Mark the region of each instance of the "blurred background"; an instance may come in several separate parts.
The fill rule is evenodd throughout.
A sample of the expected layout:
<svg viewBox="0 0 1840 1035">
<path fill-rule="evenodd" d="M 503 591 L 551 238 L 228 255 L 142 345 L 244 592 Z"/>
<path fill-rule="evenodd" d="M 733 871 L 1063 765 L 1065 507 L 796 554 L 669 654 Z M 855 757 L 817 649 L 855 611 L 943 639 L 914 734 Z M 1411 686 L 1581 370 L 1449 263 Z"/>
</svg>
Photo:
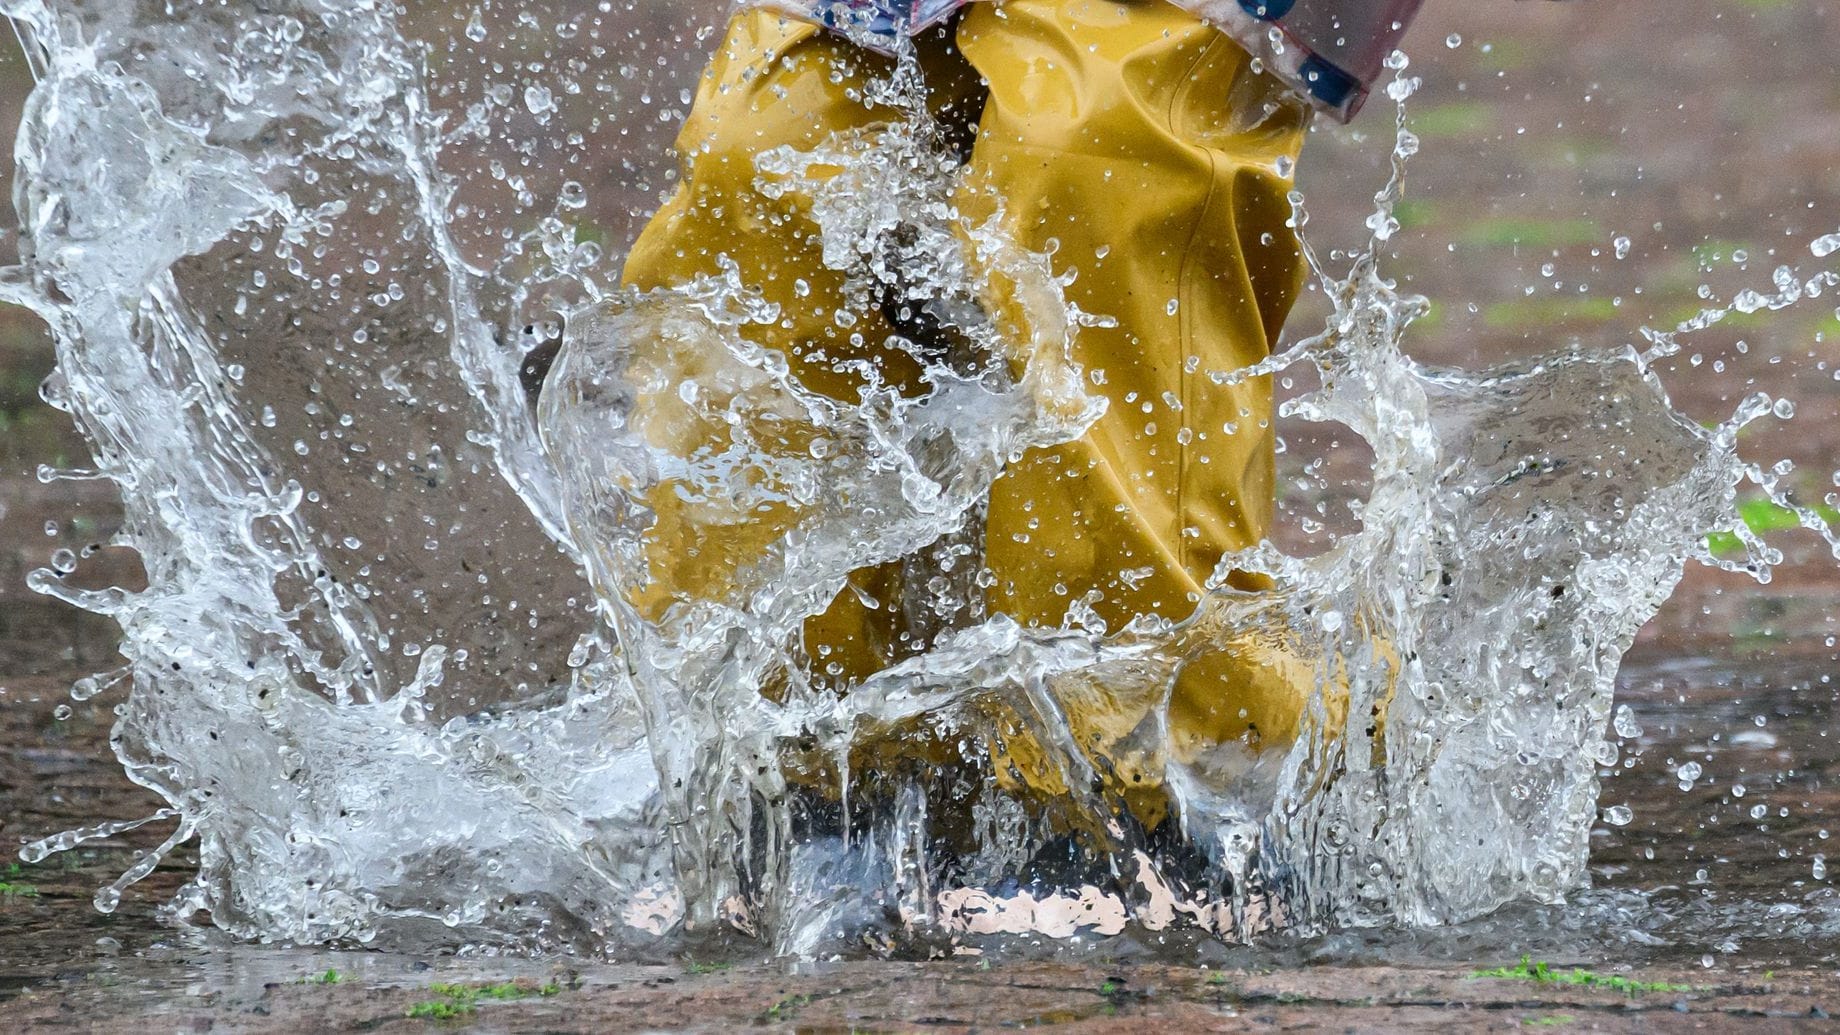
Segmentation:
<svg viewBox="0 0 1840 1035">
<path fill-rule="evenodd" d="M 1809 265 L 1808 241 L 1840 228 L 1840 73 L 1834 66 L 1840 6 L 1827 0 L 1659 0 L 1554 4 L 1505 0 L 1430 0 L 1409 41 L 1412 74 L 1425 79 L 1409 118 L 1422 140 L 1388 273 L 1433 303 L 1406 343 L 1426 363 L 1483 366 L 1580 342 L 1599 347 L 1638 341 L 1639 327 L 1667 328 L 1743 288 L 1765 289 L 1777 264 Z M 461 184 L 453 225 L 476 259 L 498 260 L 511 227 L 524 228 L 571 180 L 585 188 L 585 208 L 570 215 L 576 236 L 601 246 L 602 283 L 614 282 L 624 249 L 674 180 L 669 146 L 726 6 L 719 0 L 523 5 L 417 1 L 406 6 L 405 25 L 426 44 L 434 101 L 457 122 L 470 104 L 498 103 L 483 135 L 448 146 L 443 163 Z M 114 639 L 110 624 L 27 592 L 23 577 L 61 547 L 80 551 L 112 531 L 112 494 L 105 483 L 37 483 L 39 465 L 82 466 L 87 451 L 65 417 L 39 400 L 38 386 L 55 361 L 46 329 L 30 313 L 0 307 L 0 676 L 44 672 L 106 659 Z M 1782 313 L 1738 316 L 1694 337 L 1667 379 L 1675 400 L 1701 421 L 1722 420 L 1744 395 L 1760 389 L 1795 399 L 1800 413 L 1792 423 L 1755 428 L 1753 460 L 1794 459 L 1811 501 L 1830 491 L 1836 451 L 1840 314 L 1820 302 Z M 1650 632 L 1806 638 L 1824 625 L 1828 566 L 1810 537 L 1790 537 L 1793 564 L 1762 604 L 1744 583 L 1697 577 Z M 1300 170 L 1319 251 L 1359 243 L 1373 192 L 1384 183 L 1393 112 L 1379 99 L 1352 128 L 1319 123 Z M 1293 468 L 1327 449 L 1329 461 L 1290 487 L 1301 498 L 1358 496 L 1364 453 L 1328 429 L 1286 427 Z M 0 134 L 11 140 L 32 80 L 11 40 L 0 49 Z M 131 556 L 85 567 L 96 579 L 133 578 Z M 1313 331 L 1321 310 L 1307 299 L 1291 323 L 1290 335 Z M 545 306 L 541 297 L 502 301 L 508 323 Z M 0 255 L 11 254 L 16 236 L 0 234 Z M 3 163 L 0 185 L 11 189 L 12 163 Z"/>
</svg>

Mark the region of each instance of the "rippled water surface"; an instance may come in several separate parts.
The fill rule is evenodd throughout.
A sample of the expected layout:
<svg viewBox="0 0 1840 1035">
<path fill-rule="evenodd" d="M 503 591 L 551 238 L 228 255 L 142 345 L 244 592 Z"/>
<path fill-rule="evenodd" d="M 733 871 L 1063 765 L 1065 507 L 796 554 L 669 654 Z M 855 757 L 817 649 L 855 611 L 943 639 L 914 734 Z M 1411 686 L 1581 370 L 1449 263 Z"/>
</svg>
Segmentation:
<svg viewBox="0 0 1840 1035">
<path fill-rule="evenodd" d="M 1624 668 L 1623 695 L 1643 733 L 1626 744 L 1631 766 L 1607 777 L 1604 800 L 1627 805 L 1635 817 L 1626 825 L 1599 824 L 1593 835 L 1592 887 L 1564 907 L 1518 907 L 1452 928 L 1307 937 L 1268 936 L 1248 951 L 1186 940 L 1034 942 L 1035 951 L 1193 963 L 1273 965 L 1336 961 L 1392 964 L 1512 960 L 1525 953 L 1552 960 L 1758 971 L 1834 964 L 1840 905 L 1828 882 L 1814 878 L 1812 846 L 1834 804 L 1828 788 L 1839 771 L 1828 732 L 1834 717 L 1833 693 L 1809 693 L 1832 670 L 1824 658 L 1770 663 L 1709 659 L 1683 664 L 1643 654 Z M 5 899 L 7 979 L 22 986 L 98 968 L 152 982 L 147 995 L 168 995 L 174 984 L 209 979 L 208 956 L 231 945 L 206 931 L 178 932 L 158 922 L 154 907 L 188 877 L 196 861 L 183 849 L 169 860 L 111 916 L 94 912 L 89 895 L 135 857 L 129 846 L 85 848 L 7 878 L 36 892 Z M 55 796 L 10 792 L 3 805 L 22 824 L 69 825 L 88 818 L 134 815 L 139 793 L 98 757 L 107 713 L 86 707 L 61 724 L 50 715 L 60 694 L 55 678 L 13 683 L 16 698 L 4 732 L 10 760 L 4 776 L 9 789 L 58 785 Z M 288 982 L 330 964 L 315 954 L 273 947 L 236 965 Z M 1703 768 L 1691 792 L 1680 791 L 1678 769 L 1690 759 Z M 1707 702 L 1690 717 L 1680 714 L 1682 694 Z M 1764 819 L 1750 817 L 1757 804 L 1767 807 Z M 334 957 L 331 964 L 349 969 L 354 961 Z"/>
</svg>

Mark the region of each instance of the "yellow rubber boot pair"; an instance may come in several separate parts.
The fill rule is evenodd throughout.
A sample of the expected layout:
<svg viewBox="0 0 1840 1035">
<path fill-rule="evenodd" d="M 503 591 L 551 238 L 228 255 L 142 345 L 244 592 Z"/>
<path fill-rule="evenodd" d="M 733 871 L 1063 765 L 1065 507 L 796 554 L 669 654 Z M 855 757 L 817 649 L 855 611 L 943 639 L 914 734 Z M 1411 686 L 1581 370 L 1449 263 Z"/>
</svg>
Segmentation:
<svg viewBox="0 0 1840 1035">
<path fill-rule="evenodd" d="M 994 579 L 987 605 L 1028 625 L 1057 626 L 1082 598 L 1115 631 L 1140 614 L 1187 619 L 1222 555 L 1262 539 L 1273 505 L 1272 401 L 1266 380 L 1221 388 L 1207 377 L 1266 357 L 1295 297 L 1303 276 L 1281 169 L 1301 148 L 1308 110 L 1225 36 L 1162 0 L 1004 0 L 971 6 L 952 27 L 917 41 L 934 115 L 975 134 L 957 205 L 970 223 L 998 210 L 1019 245 L 1052 254 L 1056 271 L 1077 273 L 1067 294 L 1083 311 L 1116 321 L 1078 334 L 1075 357 L 1110 408 L 1080 441 L 1026 455 L 995 483 L 989 507 L 984 560 Z M 733 262 L 746 285 L 780 307 L 780 322 L 743 329 L 757 344 L 784 353 L 807 387 L 853 401 L 858 384 L 835 361 L 859 358 L 878 365 L 887 381 L 917 390 L 913 358 L 884 342 L 895 331 L 872 312 L 837 321 L 846 273 L 825 268 L 805 202 L 796 192 L 760 192 L 754 158 L 777 146 L 809 151 L 834 135 L 899 118 L 869 102 L 863 89 L 892 63 L 813 26 L 758 10 L 736 16 L 706 74 L 679 142 L 683 182 L 633 247 L 624 280 L 639 289 L 676 286 Z M 1183 755 L 1236 739 L 1282 744 L 1295 733 L 1308 688 L 1294 663 L 1228 648 L 1200 656 L 1182 671 L 1170 700 L 1168 734 Z M 676 602 L 721 597 L 736 572 L 786 530 L 770 513 L 718 544 L 694 535 L 663 500 L 646 544 L 653 582 L 637 603 L 654 618 Z M 842 687 L 899 659 L 904 647 L 888 569 L 865 570 L 804 632 L 813 668 Z M 1103 759 L 1147 718 L 1142 697 L 1115 701 L 1091 687 L 1066 706 L 1078 742 Z M 1160 817 L 1154 760 L 1120 753 L 1105 762 L 1146 824 Z M 1013 341 L 1030 341 L 1025 314 L 993 285 L 983 307 Z M 1024 745 L 1011 761 L 1040 793 L 1063 790 Z"/>
</svg>

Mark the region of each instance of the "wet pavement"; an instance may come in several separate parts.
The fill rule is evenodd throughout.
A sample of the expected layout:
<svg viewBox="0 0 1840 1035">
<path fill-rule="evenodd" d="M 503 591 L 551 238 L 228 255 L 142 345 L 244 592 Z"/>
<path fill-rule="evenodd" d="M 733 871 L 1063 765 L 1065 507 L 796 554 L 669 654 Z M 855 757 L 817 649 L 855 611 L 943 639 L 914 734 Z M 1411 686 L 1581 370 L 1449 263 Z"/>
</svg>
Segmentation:
<svg viewBox="0 0 1840 1035">
<path fill-rule="evenodd" d="M 1619 683 L 1632 723 L 1605 775 L 1589 891 L 1565 906 L 1519 908 L 1448 931 L 1352 933 L 1250 947 L 1114 944 L 1110 961 L 1071 958 L 1081 946 L 1036 946 L 1060 962 L 856 962 L 790 968 L 676 961 L 651 966 L 376 954 L 234 944 L 211 932 L 165 927 L 154 912 L 189 876 L 189 851 L 173 854 L 108 917 L 93 911 L 89 898 L 169 832 L 158 824 L 31 867 L 0 857 L 0 1030 L 365 1030 L 472 1024 L 495 1030 L 967 1030 L 1056 1024 L 1070 1030 L 1423 1029 L 1790 1029 L 1840 1008 L 1840 900 L 1826 871 L 1840 817 L 1840 745 L 1834 740 L 1840 576 L 1810 536 L 1781 538 L 1791 558 L 1768 587 L 1697 567 L 1641 640 Z M 1715 296 L 1765 286 L 1776 263 L 1808 264 L 1807 240 L 1840 228 L 1840 4 L 1818 0 L 1660 0 L 1560 5 L 1432 0 L 1413 53 L 1426 84 L 1411 117 L 1424 138 L 1392 273 L 1437 303 L 1409 346 L 1425 361 L 1473 365 L 1535 354 L 1571 342 L 1615 346 L 1694 312 L 1705 284 Z M 38 485 L 29 472 L 81 449 L 29 390 L 50 362 L 41 331 L 16 313 L 0 315 L 0 412 L 0 842 L 10 846 L 77 825 L 145 816 L 157 803 L 126 781 L 106 750 L 111 698 L 71 703 L 70 681 L 111 665 L 111 626 L 26 592 L 22 578 L 54 549 L 106 542 L 116 516 L 98 485 Z M 1675 399 L 1698 418 L 1717 421 L 1759 386 L 1795 398 L 1795 421 L 1749 436 L 1757 459 L 1795 458 L 1815 499 L 1840 461 L 1840 320 L 1830 300 L 1775 316 L 1737 319 L 1694 338 L 1666 378 Z M 1389 121 L 1378 108 L 1352 130 L 1323 129 L 1302 171 L 1319 240 L 1351 241 L 1382 174 Z M 133 560 L 104 551 L 83 567 L 83 579 L 133 584 Z M 1562 969 L 1559 980 L 1476 977 L 1477 970 L 1514 966 L 1523 954 Z M 699 45 L 687 43 L 663 77 L 683 80 Z M 632 222 L 624 208 L 604 214 L 616 240 Z M 1289 428 L 1300 453 L 1326 435 Z"/>
<path fill-rule="evenodd" d="M 1840 1007 L 1840 896 L 1813 868 L 1839 809 L 1840 760 L 1829 737 L 1834 707 L 1825 658 L 1773 658 L 1769 670 L 1644 654 L 1627 668 L 1623 696 L 1641 733 L 1622 742 L 1628 765 L 1607 769 L 1603 804 L 1630 807 L 1627 825 L 1601 824 L 1594 840 L 1593 887 L 1564 906 L 1515 908 L 1461 927 L 1421 932 L 1348 932 L 1308 939 L 1280 936 L 1247 948 L 1142 936 L 1105 943 L 1028 942 L 1009 946 L 994 965 L 975 955 L 924 963 L 865 960 L 795 966 L 674 959 L 648 966 L 587 961 L 408 955 L 238 944 L 210 930 L 166 927 L 155 912 L 186 880 L 194 859 L 180 850 L 129 892 L 117 914 L 97 914 L 89 899 L 167 832 L 157 825 L 33 865 L 0 867 L 0 1031 L 56 1025 L 109 1032 L 145 1026 L 186 1030 L 354 1030 L 463 1022 L 495 1030 L 725 1030 L 734 1026 L 807 1031 L 950 1031 L 1053 1024 L 1094 1031 L 1137 1030 L 1145 1023 L 1178 1024 L 1179 1029 L 1386 1030 L 1406 1025 L 1469 1030 L 1535 1025 L 1621 1031 L 1687 1022 L 1715 1027 L 1740 1018 L 1786 1026 Z M 106 757 L 109 706 L 87 701 L 59 720 L 71 672 L 12 679 L 0 718 L 0 837 L 19 838 L 101 820 L 138 818 L 154 805 Z M 1516 967 L 1524 955 L 1557 971 L 1559 980 L 1478 976 L 1477 971 Z M 1703 770 L 1684 792 L 1677 771 L 1689 759 Z"/>
<path fill-rule="evenodd" d="M 1074 1032 L 1137 1032 L 1153 1025 L 1171 1031 L 1498 1031 L 1540 1029 L 1611 1031 L 1702 1030 L 1790 1031 L 1825 1022 L 1840 996 L 1833 978 L 1783 974 L 1747 980 L 1707 981 L 1703 975 L 1643 973 L 1646 991 L 1580 983 L 1568 972 L 1549 982 L 1487 977 L 1449 968 L 1323 967 L 1271 972 L 1146 966 L 1127 969 L 1031 962 L 990 967 L 929 963 L 863 963 L 811 967 L 801 972 L 754 967 L 692 971 L 683 967 L 482 967 L 444 962 L 418 971 L 393 958 L 296 955 L 291 970 L 242 950 L 220 950 L 192 966 L 196 979 L 183 990 L 137 987 L 135 968 L 126 967 L 31 989 L 0 1008 L 0 1023 L 104 1032 L 140 1032 L 150 1025 L 177 1031 L 412 1031 L 463 1026 L 491 1031 L 620 1031 L 973 1032 L 1029 1027 Z M 498 984 L 479 987 L 482 973 Z"/>
</svg>

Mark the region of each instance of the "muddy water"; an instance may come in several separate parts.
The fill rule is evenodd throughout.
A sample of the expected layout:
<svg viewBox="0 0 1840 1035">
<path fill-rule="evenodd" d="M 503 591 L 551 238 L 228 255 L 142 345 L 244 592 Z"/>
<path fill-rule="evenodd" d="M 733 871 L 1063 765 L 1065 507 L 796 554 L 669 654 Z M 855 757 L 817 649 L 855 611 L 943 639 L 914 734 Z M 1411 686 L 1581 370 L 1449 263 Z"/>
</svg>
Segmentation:
<svg viewBox="0 0 1840 1035">
<path fill-rule="evenodd" d="M 1594 836 L 1594 889 L 1568 908 L 1516 909 L 1461 927 L 1413 934 L 1351 935 L 1234 949 L 1211 943 L 1158 946 L 1111 944 L 1091 963 L 1089 946 L 1061 945 L 1063 963 L 1009 963 L 988 971 L 975 960 L 776 967 L 675 959 L 620 965 L 549 959 L 423 957 L 238 943 L 207 929 L 173 930 L 154 920 L 154 907 L 184 882 L 195 862 L 180 852 L 105 917 L 90 906 L 90 895 L 163 835 L 128 836 L 4 878 L 37 892 L 0 898 L 0 1023 L 12 1028 L 76 1022 L 90 1030 L 296 1030 L 306 1017 L 321 1031 L 424 1025 L 407 1017 L 444 982 L 556 984 L 559 995 L 484 1006 L 468 1020 L 495 1030 L 895 1030 L 922 1016 L 943 1032 L 1003 1023 L 1128 1032 L 1151 1020 L 1188 1026 L 1234 1025 L 1471 1031 L 1559 1021 L 1618 1031 L 1689 1020 L 1705 1023 L 1817 1017 L 1840 1007 L 1840 990 L 1831 985 L 1840 938 L 1832 886 L 1810 879 L 1810 859 L 1795 850 L 1835 808 L 1840 761 L 1831 739 L 1833 693 L 1808 691 L 1830 668 L 1822 658 L 1764 663 L 1735 654 L 1680 663 L 1667 650 L 1631 660 L 1622 688 L 1643 731 L 1628 751 L 1634 766 L 1606 779 L 1604 800 L 1627 802 L 1637 817 L 1621 829 L 1601 825 Z M 145 797 L 102 758 L 108 713 L 82 706 L 65 722 L 53 719 L 63 675 L 12 680 L 0 733 L 0 810 L 7 835 L 141 813 Z M 1634 995 L 1473 978 L 1474 969 L 1514 963 L 1521 955 L 1685 989 Z M 1678 791 L 1674 762 L 1697 759 L 1707 772 L 1689 794 Z M 1750 821 L 1746 802 L 1791 808 L 1791 818 Z M 1731 783 L 1742 780 L 1747 795 L 1734 803 Z"/>
<path fill-rule="evenodd" d="M 1840 747 L 1829 734 L 1836 716 L 1831 664 L 1823 657 L 1761 659 L 1731 651 L 1681 660 L 1679 645 L 1645 649 L 1626 666 L 1620 693 L 1641 733 L 1622 742 L 1628 765 L 1604 770 L 1604 806 L 1626 805 L 1634 817 L 1624 826 L 1601 823 L 1593 833 L 1593 888 L 1566 907 L 1517 907 L 1469 924 L 1414 933 L 1347 934 L 1302 941 L 1279 937 L 1245 949 L 1198 943 L 1085 945 L 1074 939 L 1059 954 L 1241 964 L 1455 962 L 1511 959 L 1528 952 L 1544 958 L 1746 971 L 1829 966 L 1840 958 L 1840 897 L 1828 880 L 1814 878 L 1815 854 L 1840 811 Z M 201 949 L 229 944 L 213 932 L 172 930 L 156 922 L 153 909 L 180 885 L 196 861 L 176 853 L 110 917 L 90 908 L 92 892 L 165 834 L 157 829 L 114 839 L 4 876 L 18 891 L 0 898 L 0 983 L 20 988 L 64 974 L 123 966 L 128 957 L 153 981 L 189 981 Z M 12 680 L 0 730 L 0 812 L 12 834 L 143 815 L 144 796 L 105 757 L 109 710 L 85 704 L 59 721 L 65 673 Z M 275 947 L 244 957 L 261 966 L 304 973 L 319 954 Z M 1681 791 L 1681 768 L 1698 765 L 1690 790 Z M 163 976 L 161 961 L 181 967 Z"/>
</svg>

